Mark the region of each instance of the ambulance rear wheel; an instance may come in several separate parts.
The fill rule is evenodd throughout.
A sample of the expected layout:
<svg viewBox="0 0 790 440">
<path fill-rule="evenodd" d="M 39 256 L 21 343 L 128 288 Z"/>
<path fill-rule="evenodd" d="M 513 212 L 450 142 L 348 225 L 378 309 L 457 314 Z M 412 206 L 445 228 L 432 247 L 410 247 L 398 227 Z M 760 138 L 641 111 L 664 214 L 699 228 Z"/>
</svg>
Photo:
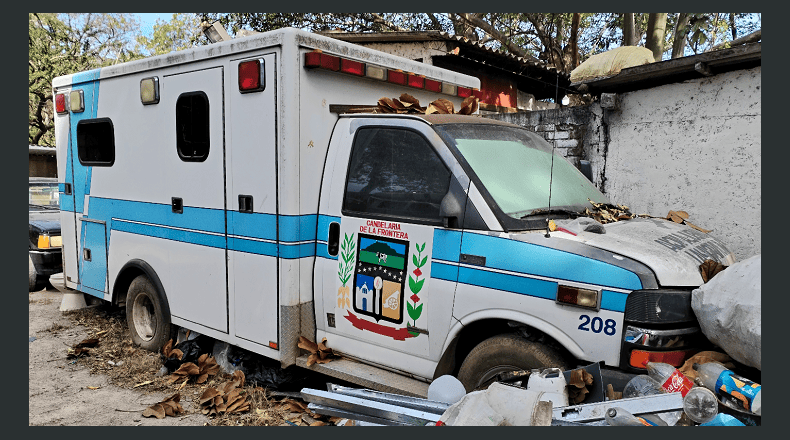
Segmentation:
<svg viewBox="0 0 790 440">
<path fill-rule="evenodd" d="M 164 307 L 164 297 L 146 275 L 140 275 L 131 282 L 129 287 L 126 302 L 126 316 L 133 343 L 153 352 L 158 351 L 172 336 L 172 327 L 169 314 Z"/>
<path fill-rule="evenodd" d="M 498 335 L 485 340 L 472 349 L 461 365 L 458 377 L 468 392 L 486 388 L 495 381 L 497 376 L 502 373 L 524 370 L 528 372 L 532 369 L 543 369 L 553 367 L 566 369 L 566 362 L 560 353 L 548 346 L 527 340 L 519 336 L 511 334 Z"/>
</svg>

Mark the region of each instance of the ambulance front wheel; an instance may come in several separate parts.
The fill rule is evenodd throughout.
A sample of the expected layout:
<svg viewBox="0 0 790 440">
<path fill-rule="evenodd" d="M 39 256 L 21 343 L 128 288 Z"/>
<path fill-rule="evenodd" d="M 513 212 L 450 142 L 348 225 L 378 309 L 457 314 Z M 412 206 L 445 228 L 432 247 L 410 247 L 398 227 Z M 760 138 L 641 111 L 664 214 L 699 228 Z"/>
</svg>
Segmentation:
<svg viewBox="0 0 790 440">
<path fill-rule="evenodd" d="M 131 282 L 129 287 L 126 302 L 126 314 L 127 322 L 134 344 L 151 351 L 157 352 L 172 336 L 170 317 L 163 296 L 146 275 L 140 275 Z"/>
<path fill-rule="evenodd" d="M 486 388 L 495 381 L 497 376 L 502 373 L 524 370 L 528 372 L 532 369 L 543 369 L 551 367 L 566 369 L 566 363 L 562 355 L 554 349 L 545 345 L 530 341 L 513 334 L 498 335 L 485 340 L 472 349 L 461 365 L 458 377 L 468 392 Z"/>
</svg>

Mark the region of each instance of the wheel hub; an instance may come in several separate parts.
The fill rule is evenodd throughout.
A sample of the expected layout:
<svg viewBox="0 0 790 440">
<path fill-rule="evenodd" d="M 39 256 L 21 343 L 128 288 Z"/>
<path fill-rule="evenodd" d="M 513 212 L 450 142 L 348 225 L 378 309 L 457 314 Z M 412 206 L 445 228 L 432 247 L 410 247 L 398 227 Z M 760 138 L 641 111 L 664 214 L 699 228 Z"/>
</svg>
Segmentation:
<svg viewBox="0 0 790 440">
<path fill-rule="evenodd" d="M 153 303 L 147 293 L 144 292 L 137 295 L 132 306 L 132 315 L 135 329 L 138 335 L 142 340 L 147 342 L 153 339 L 155 331 L 156 323 Z"/>
</svg>

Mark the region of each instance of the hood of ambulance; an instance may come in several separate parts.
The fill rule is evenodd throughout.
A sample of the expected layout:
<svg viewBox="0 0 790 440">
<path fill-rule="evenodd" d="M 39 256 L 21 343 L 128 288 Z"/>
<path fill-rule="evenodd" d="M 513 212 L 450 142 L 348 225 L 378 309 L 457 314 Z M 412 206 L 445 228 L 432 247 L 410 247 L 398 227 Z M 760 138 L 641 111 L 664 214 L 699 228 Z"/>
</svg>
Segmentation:
<svg viewBox="0 0 790 440">
<path fill-rule="evenodd" d="M 700 264 L 708 258 L 728 266 L 736 262 L 734 255 L 723 243 L 712 236 L 693 229 L 688 226 L 661 219 L 644 218 L 604 224 L 605 233 L 601 234 L 593 232 L 581 231 L 576 236 L 560 231 L 552 232 L 551 236 L 579 242 L 635 260 L 649 267 L 655 275 L 660 286 L 665 287 L 700 286 L 703 282 L 699 268 Z"/>
</svg>

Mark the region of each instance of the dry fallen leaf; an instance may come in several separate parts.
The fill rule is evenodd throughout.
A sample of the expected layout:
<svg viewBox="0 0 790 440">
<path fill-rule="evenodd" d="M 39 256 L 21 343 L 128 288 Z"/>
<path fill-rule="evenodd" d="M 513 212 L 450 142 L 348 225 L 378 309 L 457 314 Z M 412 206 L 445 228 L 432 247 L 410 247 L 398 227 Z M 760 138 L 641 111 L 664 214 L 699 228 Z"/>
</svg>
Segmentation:
<svg viewBox="0 0 790 440">
<path fill-rule="evenodd" d="M 140 383 L 133 386 L 132 388 L 136 388 L 138 387 L 147 385 L 153 383 L 153 381 L 146 381 L 141 383 Z"/>
<path fill-rule="evenodd" d="M 161 419 L 167 416 L 175 416 L 184 412 L 183 408 L 180 404 L 180 393 L 175 393 L 175 394 L 145 409 L 142 414 L 145 417 L 154 417 Z"/>
</svg>

